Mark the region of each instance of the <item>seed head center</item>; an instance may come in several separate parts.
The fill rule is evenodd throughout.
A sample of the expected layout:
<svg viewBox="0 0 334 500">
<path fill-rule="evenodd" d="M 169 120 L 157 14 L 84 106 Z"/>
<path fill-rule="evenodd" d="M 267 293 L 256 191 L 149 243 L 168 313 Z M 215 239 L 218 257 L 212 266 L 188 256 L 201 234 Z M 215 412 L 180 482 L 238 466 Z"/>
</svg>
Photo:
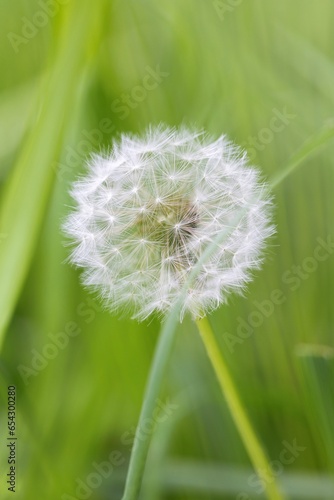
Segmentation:
<svg viewBox="0 0 334 500">
<path fill-rule="evenodd" d="M 165 253 L 168 248 L 168 255 L 176 254 L 184 254 L 186 251 L 186 246 L 188 241 L 195 233 L 199 220 L 199 216 L 198 211 L 192 203 L 187 199 L 171 197 L 159 204 L 155 202 L 149 203 L 145 212 L 141 211 L 137 219 L 135 226 L 140 239 L 144 238 L 157 244 L 161 253 Z"/>
</svg>

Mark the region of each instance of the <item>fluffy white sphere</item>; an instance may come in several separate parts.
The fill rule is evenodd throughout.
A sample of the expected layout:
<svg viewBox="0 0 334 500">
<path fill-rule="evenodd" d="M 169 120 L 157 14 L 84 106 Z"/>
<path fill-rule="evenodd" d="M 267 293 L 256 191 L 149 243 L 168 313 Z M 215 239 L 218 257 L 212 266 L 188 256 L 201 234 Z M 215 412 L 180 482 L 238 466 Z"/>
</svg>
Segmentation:
<svg viewBox="0 0 334 500">
<path fill-rule="evenodd" d="M 137 319 L 144 319 L 154 312 L 166 313 L 176 300 L 192 269 L 206 248 L 219 232 L 228 229 L 226 238 L 211 256 L 188 291 L 181 312 L 180 320 L 187 310 L 195 317 L 201 317 L 225 301 L 230 292 L 242 290 L 246 282 L 250 280 L 250 271 L 259 266 L 265 239 L 274 232 L 269 222 L 270 200 L 256 170 L 248 166 L 246 155 L 223 136 L 214 141 L 203 132 L 195 132 L 184 129 L 178 130 L 160 126 L 150 128 L 140 137 L 124 134 L 114 143 L 112 152 L 106 156 L 95 155 L 89 163 L 89 172 L 72 186 L 72 195 L 78 205 L 63 225 L 65 230 L 75 244 L 71 257 L 73 263 L 84 269 L 83 282 L 99 291 L 110 309 L 129 308 Z M 241 213 L 239 222 L 235 224 L 237 213 Z"/>
</svg>

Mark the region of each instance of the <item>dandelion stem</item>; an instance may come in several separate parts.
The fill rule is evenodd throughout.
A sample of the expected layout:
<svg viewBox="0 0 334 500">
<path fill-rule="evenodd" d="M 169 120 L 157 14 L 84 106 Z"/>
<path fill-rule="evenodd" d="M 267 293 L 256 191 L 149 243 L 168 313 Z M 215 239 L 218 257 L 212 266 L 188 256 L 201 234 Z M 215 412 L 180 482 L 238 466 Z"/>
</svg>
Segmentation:
<svg viewBox="0 0 334 500">
<path fill-rule="evenodd" d="M 279 490 L 275 477 L 266 455 L 254 431 L 241 401 L 225 360 L 217 344 L 215 337 L 208 319 L 205 317 L 196 321 L 196 323 L 208 355 L 217 377 L 220 386 L 230 411 L 231 415 L 257 474 L 262 479 L 265 486 L 268 499 L 273 500 L 282 500 L 284 498 Z"/>
<path fill-rule="evenodd" d="M 173 316 L 169 315 L 162 328 L 155 352 L 148 380 L 138 425 L 137 429 L 140 429 L 141 425 L 151 418 L 154 411 L 163 381 L 167 366 L 173 346 L 175 336 L 174 333 L 174 325 Z M 145 467 L 145 464 L 150 442 L 149 435 L 145 440 L 139 439 L 135 439 L 131 455 L 124 493 L 121 500 L 137 500 Z"/>
</svg>

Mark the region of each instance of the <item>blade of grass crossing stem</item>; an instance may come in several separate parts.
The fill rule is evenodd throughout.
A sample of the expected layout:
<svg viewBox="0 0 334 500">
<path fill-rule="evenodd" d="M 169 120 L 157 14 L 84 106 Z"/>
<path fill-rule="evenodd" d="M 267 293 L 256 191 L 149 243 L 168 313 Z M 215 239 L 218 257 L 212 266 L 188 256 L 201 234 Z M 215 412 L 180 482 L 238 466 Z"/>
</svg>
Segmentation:
<svg viewBox="0 0 334 500">
<path fill-rule="evenodd" d="M 198 498 L 213 499 L 228 498 L 241 500 L 265 499 L 264 491 L 259 491 L 248 479 L 254 473 L 250 468 L 231 466 L 224 463 L 215 463 L 188 461 L 184 458 L 180 460 L 168 460 L 161 469 L 161 485 L 167 495 L 179 492 L 186 491 L 190 499 L 192 492 Z M 280 481 L 283 489 L 290 500 L 333 500 L 334 482 L 333 476 L 319 473 L 289 473 L 284 471 L 280 476 Z"/>
<path fill-rule="evenodd" d="M 104 19 L 103 12 L 106 0 L 96 0 L 93 9 L 90 0 L 84 0 L 80 3 L 74 2 L 64 8 L 68 9 L 62 23 L 58 47 L 49 79 L 45 87 L 41 110 L 37 123 L 27 141 L 12 174 L 4 188 L 0 210 L 0 279 L 0 349 L 9 322 L 30 264 L 39 230 L 43 219 L 54 177 L 52 163 L 59 154 L 66 124 L 69 120 L 73 111 L 71 104 L 74 100 L 80 78 L 88 58 L 92 56 L 97 47 L 101 31 L 100 22 Z"/>
</svg>

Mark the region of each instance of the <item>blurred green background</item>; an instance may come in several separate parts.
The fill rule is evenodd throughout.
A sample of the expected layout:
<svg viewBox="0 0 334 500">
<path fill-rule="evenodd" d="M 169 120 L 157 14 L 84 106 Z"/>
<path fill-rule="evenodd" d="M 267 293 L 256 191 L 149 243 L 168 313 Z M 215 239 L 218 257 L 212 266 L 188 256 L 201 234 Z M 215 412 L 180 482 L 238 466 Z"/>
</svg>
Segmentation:
<svg viewBox="0 0 334 500">
<path fill-rule="evenodd" d="M 149 123 L 194 124 L 217 136 L 224 133 L 243 146 L 268 179 L 283 169 L 294 152 L 333 118 L 334 90 L 333 0 L 304 1 L 272 0 L 139 0 L 135 1 L 87 0 L 1 0 L 0 163 L 0 335 L 4 338 L 0 361 L 1 388 L 0 443 L 0 497 L 5 500 L 14 496 L 7 489 L 7 385 L 17 386 L 18 469 L 16 498 L 26 500 L 121 499 L 131 446 L 131 437 L 138 418 L 146 379 L 160 326 L 157 320 L 141 324 L 104 313 L 95 297 L 80 286 L 79 273 L 66 263 L 68 252 L 59 226 L 72 205 L 67 191 L 73 179 L 83 170 L 88 153 L 111 147 L 114 136 L 123 131 L 141 132 Z M 334 331 L 333 284 L 334 273 L 333 182 L 333 142 L 329 142 L 275 189 L 277 236 L 272 240 L 264 265 L 244 297 L 236 297 L 210 317 L 218 340 L 227 357 L 242 398 L 289 499 L 334 499 Z M 247 455 L 232 422 L 194 325 L 187 317 L 180 327 L 161 400 L 168 408 L 165 421 L 158 426 L 151 445 L 141 499 L 206 500 L 211 499 L 241 500 L 264 498 L 253 474 Z"/>
</svg>

